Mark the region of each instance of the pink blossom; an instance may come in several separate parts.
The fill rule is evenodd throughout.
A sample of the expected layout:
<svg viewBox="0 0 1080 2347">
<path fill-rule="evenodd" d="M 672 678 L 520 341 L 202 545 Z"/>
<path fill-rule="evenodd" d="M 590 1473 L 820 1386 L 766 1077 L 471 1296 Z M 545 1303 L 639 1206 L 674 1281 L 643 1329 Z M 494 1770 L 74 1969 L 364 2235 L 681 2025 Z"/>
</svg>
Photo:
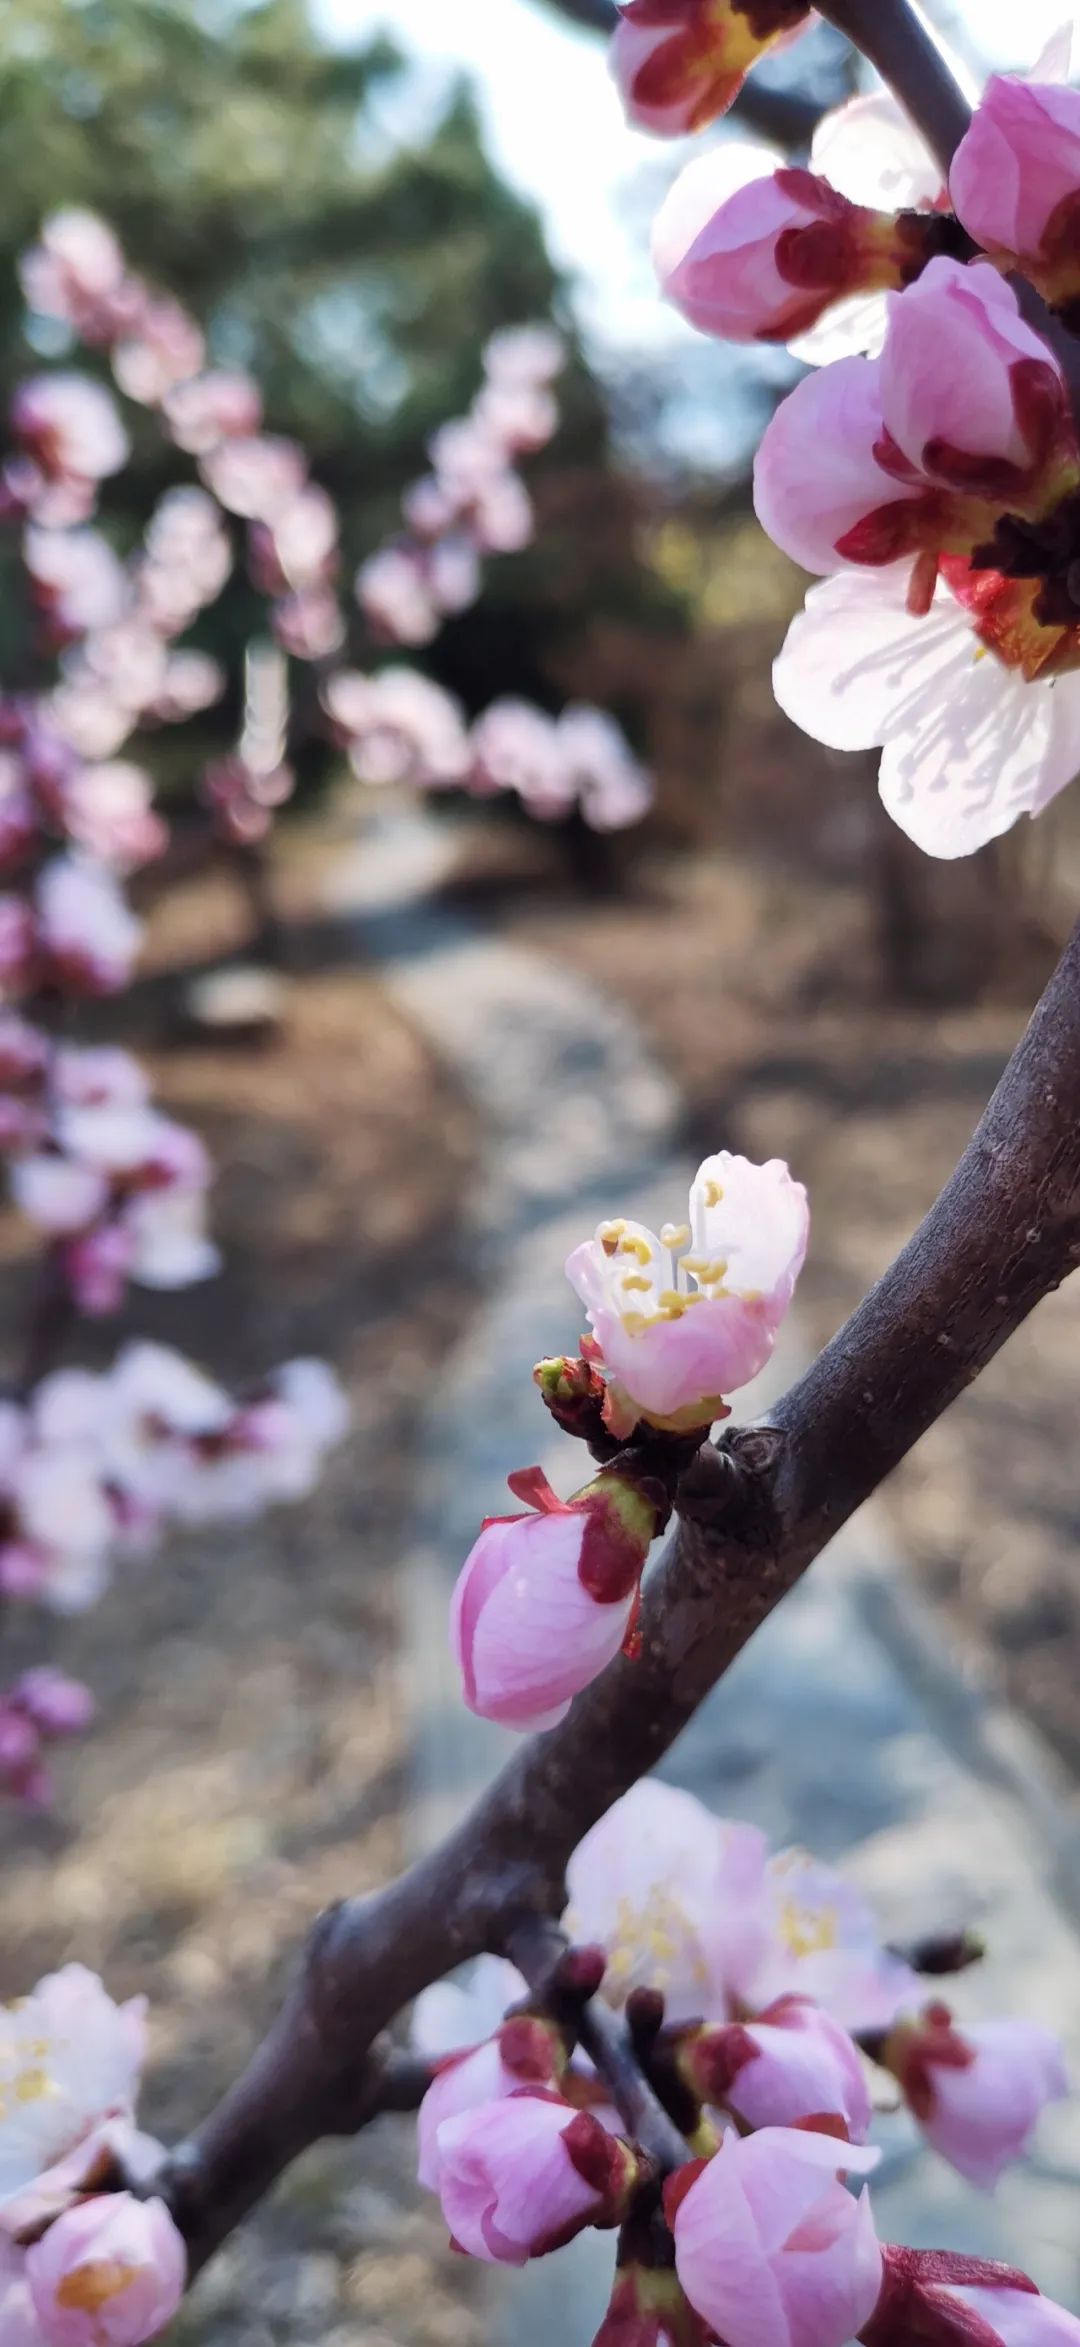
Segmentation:
<svg viewBox="0 0 1080 2347">
<path fill-rule="evenodd" d="M 526 2090 L 533 2092 L 557 2089 L 566 2066 L 565 2048 L 554 2026 L 528 2014 L 498 2022 L 493 2034 L 474 2047 L 441 2062 L 420 2107 L 418 2118 L 418 2179 L 426 2189 L 439 2191 L 442 2168 L 439 2133 L 447 2121 Z"/>
<path fill-rule="evenodd" d="M 106 1222 L 67 1242 L 62 1250 L 61 1265 L 63 1276 L 79 1311 L 91 1318 L 110 1316 L 121 1308 L 132 1273 L 136 1250 L 134 1237 L 122 1223 Z"/>
<path fill-rule="evenodd" d="M 137 1194 L 125 1207 L 123 1227 L 131 1246 L 130 1277 L 149 1288 L 172 1291 L 214 1276 L 221 1267 L 221 1254 L 206 1233 L 204 1196 L 200 1189 L 180 1187 Z"/>
<path fill-rule="evenodd" d="M 1076 214 L 1080 203 L 1080 93 L 1064 85 L 997 74 L 991 76 L 970 126 L 957 151 L 950 172 L 950 194 L 959 217 L 978 245 L 1035 276 L 1053 298 L 1074 298 L 1080 288 L 1075 255 Z"/>
<path fill-rule="evenodd" d="M 474 725 L 471 738 L 473 761 L 472 788 L 482 793 L 501 790 L 514 790 L 530 813 L 542 820 L 557 820 L 569 812 L 575 797 L 575 784 L 564 741 L 554 719 L 525 701 L 508 696 L 492 703 Z"/>
<path fill-rule="evenodd" d="M 439 613 L 431 591 L 425 564 L 418 553 L 405 547 L 387 546 L 366 560 L 356 572 L 355 596 L 369 625 L 380 638 L 391 643 L 421 645 L 430 642 L 438 630 Z"/>
<path fill-rule="evenodd" d="M 1017 659 L 1024 637 L 991 630 L 993 613 L 963 607 L 943 581 L 927 618 L 913 617 L 908 606 L 908 564 L 839 576 L 813 588 L 773 670 L 774 692 L 782 710 L 806 731 L 833 748 L 862 749 L 883 744 L 878 788 L 889 814 L 930 855 L 966 856 L 1010 828 L 1022 814 L 1038 814 L 1080 769 L 1080 675 L 1050 671 L 1029 681 Z"/>
<path fill-rule="evenodd" d="M 11 1193 L 20 1212 L 50 1235 L 63 1236 L 84 1230 L 102 1212 L 108 1196 L 108 1185 L 100 1171 L 58 1153 L 41 1153 L 18 1159 L 10 1170 Z"/>
<path fill-rule="evenodd" d="M 176 2313 L 185 2287 L 187 2261 L 183 2240 L 161 2199 L 139 2200 L 126 2191 L 95 2196 L 62 2213 L 26 2254 L 26 2279 L 46 2347 L 139 2347 L 158 2336 Z"/>
<path fill-rule="evenodd" d="M 908 469 L 901 478 L 881 463 L 884 430 L 880 362 L 850 356 L 807 376 L 780 404 L 763 435 L 754 468 L 754 500 L 757 517 L 772 539 L 804 569 L 827 573 L 850 563 L 886 565 L 940 542 L 939 500 L 928 484 Z"/>
<path fill-rule="evenodd" d="M 113 305 L 121 293 L 125 272 L 124 256 L 117 240 L 105 221 L 88 209 L 67 206 L 50 215 L 42 225 L 39 243 L 25 254 L 20 264 L 20 277 L 28 304 L 39 312 L 69 321 L 86 339 L 98 340 L 103 324 L 107 331 Z"/>
<path fill-rule="evenodd" d="M 893 444 L 917 471 L 946 487 L 993 499 L 1033 493 L 1067 457 L 1076 467 L 1076 440 L 1064 377 L 1052 350 L 1022 319 L 1015 293 L 993 267 L 932 259 L 915 285 L 890 299 L 888 331 L 881 363 L 880 391 L 884 424 Z"/>
<path fill-rule="evenodd" d="M 703 1161 L 691 1188 L 687 1223 L 664 1227 L 659 1236 L 637 1223 L 621 1220 L 601 1224 L 594 1239 L 579 1246 L 567 1261 L 567 1275 L 586 1308 L 602 1362 L 628 1408 L 665 1427 L 689 1427 L 709 1423 L 724 1411 L 724 1396 L 750 1381 L 765 1366 L 790 1303 L 806 1250 L 808 1227 L 807 1195 L 779 1159 L 760 1166 L 725 1152 Z"/>
<path fill-rule="evenodd" d="M 327 659 L 342 647 L 346 635 L 345 621 L 336 595 L 327 588 L 310 587 L 285 597 L 275 604 L 270 618 L 275 642 L 295 658 L 313 662 Z"/>
<path fill-rule="evenodd" d="M 206 455 L 223 440 L 249 439 L 258 433 L 262 420 L 262 398 L 255 380 L 244 371 L 216 369 L 181 381 L 167 392 L 162 406 L 172 439 L 179 447 L 196 456 Z"/>
<path fill-rule="evenodd" d="M 127 397 L 142 405 L 159 407 L 174 388 L 200 372 L 205 358 L 205 343 L 200 329 L 180 304 L 170 297 L 144 296 L 132 322 L 132 332 L 114 344 L 111 364 L 117 384 Z"/>
<path fill-rule="evenodd" d="M 270 524 L 291 504 L 305 483 L 307 468 L 304 454 L 296 442 L 282 436 L 254 435 L 224 440 L 200 459 L 200 472 L 208 488 L 227 510 L 241 517 Z"/>
<path fill-rule="evenodd" d="M 496 554 L 508 554 L 520 551 L 531 543 L 535 529 L 535 515 L 529 495 L 519 476 L 509 468 L 494 471 L 478 489 L 469 504 L 470 523 L 482 550 Z"/>
<path fill-rule="evenodd" d="M 49 1046 L 44 1034 L 14 1012 L 0 1009 L 0 1085 L 18 1087 L 38 1083 L 49 1059 Z"/>
<path fill-rule="evenodd" d="M 476 600 L 481 588 L 481 567 L 477 547 L 469 536 L 460 530 L 440 538 L 428 549 L 427 576 L 432 597 L 440 613 L 454 613 L 469 608 Z"/>
<path fill-rule="evenodd" d="M 990 2191 L 1007 2166 L 1025 2153 L 1045 2104 L 1069 2092 L 1061 2042 L 1040 2025 L 1004 2019 L 955 2028 L 948 2006 L 932 2004 L 918 2021 L 900 2024 L 887 2038 L 883 2058 L 899 2080 L 909 2105 L 933 2147 L 972 2183 Z"/>
<path fill-rule="evenodd" d="M 563 1927 L 576 1943 L 603 1946 L 608 1958 L 601 1994 L 618 2007 L 635 1987 L 652 1986 L 663 1991 L 668 2020 L 727 2019 L 758 1973 L 769 1941 L 765 1837 L 755 1828 L 719 1819 L 690 1794 L 647 1777 L 630 1789 L 583 1838 L 567 1865 L 568 1906 Z"/>
<path fill-rule="evenodd" d="M 437 2130 L 438 2188 L 444 2214 L 457 2245 L 484 2262 L 518 2265 L 563 2245 L 587 2225 L 617 2223 L 637 2174 L 637 2162 L 629 2147 L 610 2135 L 594 2117 L 552 2097 L 521 2093 L 445 2120 Z"/>
<path fill-rule="evenodd" d="M 474 412 L 484 431 L 493 437 L 509 456 L 534 452 L 548 444 L 557 428 L 559 413 L 554 396 L 538 383 L 494 382 L 488 384 L 474 403 Z"/>
<path fill-rule="evenodd" d="M 36 893 L 39 946 L 46 957 L 53 982 L 75 993 L 102 995 L 117 991 L 128 982 L 142 935 L 141 925 L 128 908 L 114 880 L 105 868 L 86 857 L 72 855 L 51 861 L 40 876 Z"/>
<path fill-rule="evenodd" d="M 69 1108 L 109 1107 L 144 1107 L 149 1101 L 149 1082 L 144 1070 L 128 1051 L 116 1045 L 81 1045 L 59 1044 L 54 1055 L 53 1078 L 57 1099 Z"/>
<path fill-rule="evenodd" d="M 32 524 L 23 535 L 23 559 L 34 586 L 38 603 L 49 615 L 54 641 L 70 640 L 99 627 L 112 625 L 123 616 L 130 598 L 130 585 L 123 565 L 99 530 L 88 527 L 71 530 L 45 529 Z"/>
<path fill-rule="evenodd" d="M 17 440 L 41 468 L 47 479 L 61 481 L 67 478 L 94 483 L 120 470 L 129 455 L 129 441 L 110 393 L 90 378 L 75 372 L 58 371 L 29 378 L 19 385 L 12 401 L 11 420 Z"/>
<path fill-rule="evenodd" d="M 41 1980 L 29 1996 L 0 2010 L 0 2233 L 15 2234 L 33 2219 L 52 2175 L 74 2159 L 76 2184 L 92 2155 L 102 2123 L 113 2118 L 131 2122 L 144 2050 L 144 2000 L 116 2006 L 97 1977 L 79 1964 L 71 1964 Z"/>
<path fill-rule="evenodd" d="M 723 142 L 687 165 L 673 185 L 657 217 L 652 240 L 653 260 L 666 298 L 699 330 L 735 341 L 790 340 L 809 329 L 836 302 L 855 293 L 902 282 L 906 253 L 894 219 L 853 204 L 812 171 L 789 167 L 773 170 L 774 157 L 766 150 Z"/>
<path fill-rule="evenodd" d="M 883 2281 L 878 2305 L 859 2335 L 866 2347 L 907 2347 L 914 2338 L 932 2340 L 935 2347 L 1080 2347 L 1080 2320 L 1040 2294 L 1025 2273 L 967 2255 L 883 2245 Z"/>
<path fill-rule="evenodd" d="M 318 585 L 333 571 L 338 547 L 338 516 L 331 497 L 317 484 L 308 481 L 270 524 L 253 522 L 249 535 L 253 573 L 262 591 L 271 594 Z"/>
<path fill-rule="evenodd" d="M 462 1569 L 451 1605 L 451 1636 L 467 1706 L 479 1715 L 519 1729 L 547 1728 L 566 1715 L 572 1700 L 620 1651 L 632 1613 L 639 1579 L 656 1526 L 656 1511 L 644 1494 L 614 1476 L 601 1475 L 568 1503 L 559 1502 L 537 1469 L 510 1478 L 515 1494 L 531 1501 L 539 1513 L 487 1520 Z"/>
<path fill-rule="evenodd" d="M 48 1737 L 62 1737 L 83 1732 L 93 1720 L 95 1711 L 94 1699 L 86 1686 L 51 1666 L 40 1666 L 23 1672 L 9 1692 L 8 1701 L 23 1712 Z"/>
<path fill-rule="evenodd" d="M 653 802 L 654 788 L 651 776 L 634 757 L 616 722 L 605 712 L 586 704 L 572 704 L 563 711 L 557 723 L 558 740 L 575 796 L 588 825 L 599 832 L 613 832 L 639 821 Z"/>
<path fill-rule="evenodd" d="M 828 2120 L 841 2123 L 850 2142 L 864 2143 L 871 2123 L 871 2104 L 863 2062 L 849 2034 L 808 1998 L 790 1995 L 775 2002 L 753 2020 L 690 2032 L 678 2048 L 680 2073 L 701 2099 L 729 2111 L 749 2128 L 788 2127 Z"/>
<path fill-rule="evenodd" d="M 620 18 L 611 44 L 610 65 L 630 120 L 645 130 L 670 137 L 701 129 L 729 108 L 754 62 L 770 48 L 795 37 L 805 28 L 811 0 L 769 0 L 763 11 L 740 0 L 660 0 L 619 0 Z"/>
<path fill-rule="evenodd" d="M 501 388 L 528 389 L 546 386 L 562 369 L 566 362 L 566 344 L 558 331 L 544 322 L 500 329 L 488 338 L 482 353 L 484 372 L 489 381 Z"/>
<path fill-rule="evenodd" d="M 464 780 L 468 770 L 469 745 L 459 704 L 440 687 L 411 668 L 391 664 L 372 677 L 340 669 L 324 684 L 322 696 L 326 710 L 349 750 L 351 764 L 359 779 L 370 784 L 410 784 L 422 787 L 444 787 Z"/>
<path fill-rule="evenodd" d="M 839 2168 L 863 2176 L 877 2164 L 877 2150 L 838 2143 L 835 2137 L 768 2126 L 743 2141 L 732 2132 L 685 2192 L 681 2175 L 671 2179 L 664 2199 L 674 2232 L 677 2275 L 692 2305 L 728 2347 L 838 2347 L 857 2332 L 873 2310 L 881 2287 L 882 2261 L 866 2191 L 856 2200 L 838 2179 Z"/>
<path fill-rule="evenodd" d="M 25 2253 L 0 2235 L 0 2335 L 6 2347 L 43 2347 L 42 2334 L 31 2304 L 25 2273 Z"/>
<path fill-rule="evenodd" d="M 35 973 L 37 943 L 36 928 L 31 909 L 22 898 L 9 894 L 0 894 L 0 987 L 22 990 L 31 983 Z"/>
<path fill-rule="evenodd" d="M 220 663 L 210 655 L 193 648 L 187 647 L 168 654 L 160 690 L 147 708 L 146 715 L 164 723 L 180 722 L 214 705 L 224 694 L 227 679 Z"/>
<path fill-rule="evenodd" d="M 85 765 L 74 770 L 66 789 L 64 804 L 65 827 L 71 841 L 119 875 L 135 871 L 161 854 L 167 844 L 168 830 L 153 806 L 153 785 L 145 769 L 130 761 L 114 760 Z"/>
<path fill-rule="evenodd" d="M 17 753 L 0 748 L 0 872 L 5 876 L 17 870 L 38 841 L 40 828 L 38 809 L 27 784 L 23 761 Z"/>
<path fill-rule="evenodd" d="M 785 1997 L 811 1998 L 850 2032 L 886 2029 L 902 2011 L 910 2011 L 921 1992 L 919 1980 L 907 1963 L 883 1945 L 879 1925 L 866 1899 L 851 1882 L 801 1849 L 776 1853 L 766 1867 L 763 1908 L 764 1944 L 759 1963 L 743 1981 L 744 2004 L 757 2011 Z"/>
</svg>

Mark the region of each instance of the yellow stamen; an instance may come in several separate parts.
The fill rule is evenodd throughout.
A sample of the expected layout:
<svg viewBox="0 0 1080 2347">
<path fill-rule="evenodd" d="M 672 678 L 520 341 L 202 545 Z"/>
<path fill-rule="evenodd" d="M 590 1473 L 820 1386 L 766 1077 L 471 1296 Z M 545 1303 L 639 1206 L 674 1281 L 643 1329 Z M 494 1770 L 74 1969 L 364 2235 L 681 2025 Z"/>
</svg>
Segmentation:
<svg viewBox="0 0 1080 2347">
<path fill-rule="evenodd" d="M 622 1289 L 628 1292 L 636 1291 L 647 1293 L 651 1292 L 652 1283 L 648 1277 L 641 1273 L 631 1273 L 623 1276 L 620 1283 Z"/>
<path fill-rule="evenodd" d="M 634 1256 L 641 1264 L 647 1264 L 653 1261 L 653 1250 L 644 1238 L 628 1236 L 619 1240 L 617 1250 L 621 1254 Z"/>
</svg>

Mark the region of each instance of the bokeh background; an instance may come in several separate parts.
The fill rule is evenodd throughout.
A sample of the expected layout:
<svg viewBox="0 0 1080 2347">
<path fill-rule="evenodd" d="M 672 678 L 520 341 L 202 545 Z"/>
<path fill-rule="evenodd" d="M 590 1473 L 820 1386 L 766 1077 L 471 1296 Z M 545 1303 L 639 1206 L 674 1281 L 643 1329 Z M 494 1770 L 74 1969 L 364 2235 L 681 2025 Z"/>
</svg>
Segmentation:
<svg viewBox="0 0 1080 2347">
<path fill-rule="evenodd" d="M 258 1528 L 180 1544 L 52 1641 L 53 1657 L 94 1683 L 103 1712 L 49 1819 L 2 1818 L 4 1993 L 76 1952 L 120 1994 L 147 1988 L 155 2013 L 149 2121 L 168 2134 L 191 2122 L 236 2069 L 315 1908 L 385 1878 L 427 1831 L 416 1758 L 442 1701 L 442 1584 L 508 1463 L 497 1395 L 547 1343 L 573 1345 L 575 1309 L 546 1275 L 555 1233 L 592 1225 L 599 1174 L 645 1189 L 664 1168 L 721 1146 L 786 1156 L 811 1189 L 816 1225 L 791 1358 L 827 1339 L 930 1202 L 972 1127 L 1076 910 L 1080 832 L 1074 803 L 957 869 L 922 860 L 881 815 L 870 760 L 832 756 L 795 733 L 772 704 L 768 667 L 805 584 L 754 525 L 748 471 L 760 426 L 794 372 L 783 354 L 735 353 L 696 337 L 659 303 L 647 260 L 649 220 L 681 158 L 626 129 L 583 0 L 53 0 L 5 0 L 0 35 L 0 398 L 28 367 L 16 258 L 58 203 L 89 204 L 112 221 L 136 267 L 178 294 L 207 326 L 215 357 L 253 369 L 273 428 L 297 435 L 339 505 L 349 566 L 384 539 L 432 430 L 474 395 L 483 338 L 502 324 L 551 317 L 571 341 L 559 433 L 527 470 L 539 527 L 528 552 L 491 561 L 478 605 L 450 622 L 421 663 L 475 712 L 499 692 L 609 707 L 656 778 L 655 811 L 617 841 L 462 801 L 425 809 L 360 790 L 315 743 L 270 853 L 286 978 L 280 1012 L 260 1040 L 212 1041 L 185 1013 L 191 981 L 249 953 L 250 906 L 226 867 L 196 870 L 153 904 L 143 979 L 111 1028 L 148 1057 L 165 1104 L 206 1131 L 221 1169 L 214 1217 L 227 1268 L 209 1287 L 140 1303 L 136 1324 L 237 1379 L 295 1351 L 331 1357 L 351 1390 L 355 1429 L 314 1504 Z M 1080 1300 L 1067 1288 L 924 1443 L 881 1502 L 875 1525 L 941 1665 L 946 1739 L 952 1689 L 1004 1718 L 1056 1865 L 1073 1844 L 1080 1759 L 1077 1421 Z M 463 2347 L 525 2334 L 445 2245 L 412 2188 L 408 2131 L 385 2127 L 369 2146 L 308 2161 L 265 2222 L 217 2267 L 182 2322 L 193 2344 Z M 968 72 L 1032 63 L 1062 14 L 1060 0 L 934 0 L 929 10 Z M 762 76 L 764 92 L 833 104 L 853 87 L 847 50 L 823 28 Z M 796 1823 L 829 1850 L 873 1848 L 889 1809 L 860 1819 L 839 1787 L 860 1768 L 852 1743 Z M 175 462 L 148 430 L 107 508 L 117 544 L 131 543 Z M 198 723 L 167 738 L 163 782 L 181 819 L 204 744 Z M 197 640 L 233 664 L 251 618 L 240 593 L 203 617 Z M 0 1294 L 15 1331 L 28 1268 L 24 1233 L 0 1220 Z M 0 676 L 17 682 L 27 645 L 0 576 Z M 451 1807 L 488 1759 L 433 1739 Z M 774 1815 L 735 1755 L 724 1798 Z M 1065 2259 L 1065 2217 L 1048 2221 L 1047 2252 Z M 39 326 L 34 362 L 63 355 Z M 799 1678 L 799 1638 L 776 1669 Z"/>
</svg>

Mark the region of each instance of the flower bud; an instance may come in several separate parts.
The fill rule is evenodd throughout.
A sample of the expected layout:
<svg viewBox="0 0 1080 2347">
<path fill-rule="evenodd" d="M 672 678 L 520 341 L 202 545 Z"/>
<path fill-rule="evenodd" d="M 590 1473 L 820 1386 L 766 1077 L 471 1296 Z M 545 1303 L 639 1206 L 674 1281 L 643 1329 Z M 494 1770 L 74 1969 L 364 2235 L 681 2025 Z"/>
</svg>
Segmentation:
<svg viewBox="0 0 1080 2347">
<path fill-rule="evenodd" d="M 695 2172 L 692 2166 L 668 2180 L 664 2205 L 674 2233 L 677 2275 L 691 2303 L 726 2347 L 788 2347 L 833 2347 L 856 2334 L 878 2301 L 883 2265 L 866 2192 L 856 2201 L 839 2179 L 839 2169 L 866 2174 L 881 2156 L 875 2149 L 849 2147 L 830 2137 L 801 2130 L 769 2128 L 743 2139 L 729 2133 L 714 2156 Z"/>
<path fill-rule="evenodd" d="M 862 2059 L 849 2034 L 809 1998 L 795 1995 L 780 1998 L 753 2021 L 689 2030 L 678 2040 L 675 2057 L 680 2076 L 698 2100 L 725 2109 L 753 2129 L 839 2122 L 851 2142 L 864 2143 L 870 2126 L 871 2106 Z"/>
<path fill-rule="evenodd" d="M 642 2172 L 638 2156 L 589 2113 L 579 2112 L 556 2097 L 521 2093 L 445 2121 L 438 2131 L 439 2197 L 456 2245 L 485 2262 L 519 2265 L 562 2246 L 588 2225 L 608 2227 L 621 2222 Z"/>
<path fill-rule="evenodd" d="M 439 2131 L 446 2122 L 464 2113 L 526 2091 L 558 2090 L 567 2065 L 566 2043 L 553 2023 L 528 2013 L 513 2013 L 485 2042 L 441 2061 L 418 2112 L 418 2180 L 427 2190 L 440 2190 Z"/>
<path fill-rule="evenodd" d="M 480 1715 L 520 1729 L 549 1727 L 564 1716 L 572 1699 L 618 1654 L 632 1617 L 639 1580 L 659 1518 L 658 1501 L 620 1476 L 604 1472 L 567 1503 L 559 1501 L 537 1468 L 510 1478 L 511 1490 L 530 1501 L 538 1513 L 487 1520 L 463 1568 L 451 1603 L 451 1635 L 468 1707 Z"/>
<path fill-rule="evenodd" d="M 647 131 L 670 136 L 698 130 L 728 110 L 751 67 L 766 51 L 803 31 L 810 13 L 810 0 L 707 0 L 620 0 L 620 18 L 611 44 L 610 65 L 630 120 Z"/>
<path fill-rule="evenodd" d="M 31 2301 L 47 2347 L 138 2347 L 157 2336 L 170 2322 L 182 2298 L 186 2273 L 185 2246 L 162 2200 L 141 2201 L 125 2192 L 95 2196 L 63 2212 L 26 2254 L 26 2275 Z"/>
<path fill-rule="evenodd" d="M 1076 442 L 1064 377 L 1048 345 L 1024 323 L 1013 291 L 992 267 L 935 259 L 913 287 L 891 298 L 880 380 L 882 415 L 887 436 L 904 461 L 933 482 L 981 499 L 1042 501 L 1050 490 L 1074 486 L 1078 475 Z"/>
<path fill-rule="evenodd" d="M 950 192 L 957 215 L 978 244 L 1004 264 L 1024 270 L 1051 304 L 1067 313 L 1080 298 L 1080 92 L 1063 85 L 993 75 L 954 158 L 950 174 Z"/>
<path fill-rule="evenodd" d="M 880 362 L 852 356 L 808 375 L 779 406 L 761 440 L 754 471 L 754 504 L 759 521 L 778 546 L 805 569 L 828 575 L 849 563 L 885 566 L 941 543 L 943 499 L 910 468 L 886 469 L 880 459 L 884 432 L 881 404 Z"/>
<path fill-rule="evenodd" d="M 913 2340 L 932 2342 L 932 2347 L 997 2347 L 1080 2347 L 1080 2321 L 1037 2291 L 1036 2285 L 1022 2272 L 971 2256 L 887 2245 L 882 2248 L 882 2287 L 876 2308 L 858 2335 L 864 2347 L 909 2347 Z"/>
<path fill-rule="evenodd" d="M 1006 2167 L 1024 2153 L 1044 2106 L 1069 2091 L 1060 2041 L 1040 2026 L 1022 2021 L 981 2022 L 959 2031 L 946 2004 L 930 2004 L 918 2020 L 899 2023 L 887 2036 L 880 2059 L 898 2080 L 910 2109 L 934 2148 L 973 2184 L 991 2190 Z"/>
<path fill-rule="evenodd" d="M 735 341 L 788 341 L 808 331 L 833 304 L 851 295 L 900 288 L 921 267 L 923 252 L 918 224 L 853 203 L 812 172 L 801 168 L 768 169 L 774 159 L 767 151 L 723 143 L 691 162 L 676 180 L 658 214 L 653 233 L 653 259 L 666 297 L 699 330 Z"/>
</svg>

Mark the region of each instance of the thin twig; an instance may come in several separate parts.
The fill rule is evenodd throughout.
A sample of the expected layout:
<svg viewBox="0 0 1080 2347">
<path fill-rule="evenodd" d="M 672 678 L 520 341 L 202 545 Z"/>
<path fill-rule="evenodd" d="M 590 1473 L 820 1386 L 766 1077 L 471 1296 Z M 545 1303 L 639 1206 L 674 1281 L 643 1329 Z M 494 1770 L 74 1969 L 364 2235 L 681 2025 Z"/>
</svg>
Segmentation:
<svg viewBox="0 0 1080 2347">
<path fill-rule="evenodd" d="M 576 1999 L 565 1995 L 561 1976 L 571 1946 L 564 1933 L 551 1920 L 531 1915 L 507 1933 L 506 1952 L 526 1980 L 536 2000 L 557 2014 L 567 2007 L 578 2038 L 603 2081 L 631 2139 L 650 2155 L 660 2175 L 672 2173 L 690 2158 L 689 2148 L 646 2077 L 625 2020 L 617 2016 L 597 1995 Z"/>
</svg>

